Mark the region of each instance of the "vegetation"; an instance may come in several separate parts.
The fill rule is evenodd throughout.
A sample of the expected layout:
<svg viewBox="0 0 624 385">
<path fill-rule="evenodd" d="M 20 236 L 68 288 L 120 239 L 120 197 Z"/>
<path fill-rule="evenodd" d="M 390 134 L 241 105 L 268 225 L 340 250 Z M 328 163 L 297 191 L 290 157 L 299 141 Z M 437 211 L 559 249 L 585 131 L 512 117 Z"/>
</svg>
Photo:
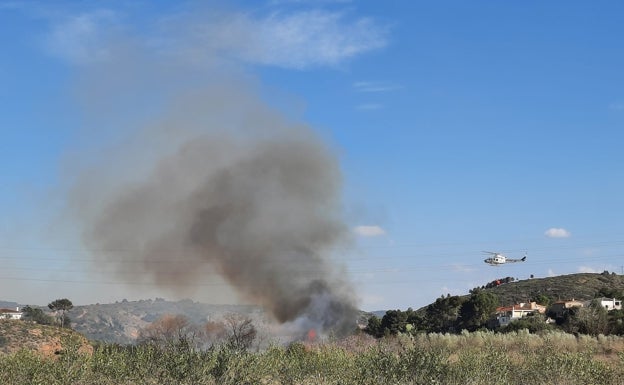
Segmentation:
<svg viewBox="0 0 624 385">
<path fill-rule="evenodd" d="M 380 320 L 375 316 L 369 317 L 365 332 L 377 338 L 390 335 L 428 333 L 458 333 L 464 330 L 471 331 L 486 329 L 507 333 L 525 329 L 532 333 L 537 333 L 556 329 L 573 334 L 604 335 L 624 335 L 624 310 L 614 310 L 608 311 L 601 306 L 598 298 L 604 297 L 624 300 L 624 290 L 621 277 L 611 273 L 605 272 L 601 274 L 581 274 L 559 277 L 555 280 L 530 280 L 532 290 L 521 289 L 516 286 L 521 283 L 510 277 L 498 279 L 479 288 L 472 289 L 469 296 L 442 296 L 433 303 L 416 311 L 410 308 L 406 311 L 390 310 Z M 537 314 L 517 320 L 506 326 L 501 328 L 496 321 L 496 308 L 500 306 L 510 306 L 518 302 L 509 302 L 509 292 L 522 292 L 526 302 L 534 302 L 547 307 L 554 304 L 561 296 L 554 297 L 544 292 L 564 294 L 563 288 L 569 289 L 571 294 L 562 296 L 568 299 L 574 298 L 579 291 L 572 290 L 570 282 L 587 285 L 581 289 L 584 296 L 577 296 L 576 299 L 594 299 L 588 307 L 565 309 L 563 313 L 548 310 L 546 316 Z M 547 317 L 557 325 L 546 323 Z M 588 287 L 596 290 L 590 293 Z M 501 300 L 498 294 L 502 295 L 505 300 Z M 547 290 L 541 291 L 547 285 Z"/>
<path fill-rule="evenodd" d="M 43 325 L 53 325 L 55 321 L 54 317 L 51 316 L 45 313 L 42 309 L 29 306 L 25 306 L 22 310 L 23 313 L 22 318 L 25 321 L 31 321 Z"/>
<path fill-rule="evenodd" d="M 257 331 L 251 319 L 240 314 L 230 313 L 225 315 L 221 321 L 210 321 L 202 325 L 193 324 L 188 318 L 182 315 L 165 315 L 158 319 L 139 331 L 139 337 L 136 341 L 140 344 L 152 344 L 160 347 L 168 346 L 182 341 L 192 349 L 202 349 L 220 344 L 224 345 L 235 350 L 246 350 L 251 347 L 257 335 Z"/>
<path fill-rule="evenodd" d="M 410 307 L 407 311 L 395 310 L 387 311 L 380 321 L 375 315 L 369 318 L 365 331 L 376 337 L 395 335 L 402 333 L 412 334 L 426 332 L 440 333 L 457 332 L 464 330 L 474 331 L 486 327 L 488 322 L 498 305 L 498 300 L 496 296 L 480 289 L 474 289 L 469 298 L 454 296 L 440 297 L 422 312 L 415 312 Z"/>
<path fill-rule="evenodd" d="M 488 321 L 495 312 L 498 305 L 498 299 L 496 295 L 479 289 L 476 289 L 471 292 L 471 297 L 460 306 L 458 323 L 461 329 L 472 331 L 485 327 Z"/>
<path fill-rule="evenodd" d="M 90 353 L 82 353 L 77 345 L 67 343 L 62 353 L 52 359 L 26 350 L 0 357 L 0 384 L 116 384 L 270 384 L 274 385 L 289 384 L 486 384 L 499 383 L 546 384 L 620 384 L 624 371 L 623 359 L 624 341 L 623 337 L 575 337 L 569 334 L 554 332 L 537 335 L 521 332 L 498 334 L 490 332 L 465 332 L 458 335 L 440 334 L 435 333 L 375 339 L 361 335 L 342 340 L 313 345 L 294 343 L 288 346 L 273 346 L 260 352 L 253 353 L 223 345 L 216 345 L 206 350 L 195 350 L 183 341 L 158 346 L 153 344 L 133 346 L 100 344 Z"/>
<path fill-rule="evenodd" d="M 257 331 L 250 318 L 235 314 L 228 314 L 223 321 L 224 335 L 228 347 L 237 350 L 245 350 L 250 348 L 256 337 Z"/>
<path fill-rule="evenodd" d="M 40 309 L 24 308 L 27 322 L 0 320 L 0 384 L 108 384 L 112 385 L 149 384 L 263 384 L 270 385 L 293 384 L 480 384 L 503 383 L 540 384 L 620 384 L 624 374 L 624 311 L 606 311 L 597 300 L 587 307 L 568 310 L 557 318 L 557 324 L 547 324 L 545 315 L 534 313 L 495 331 L 487 330 L 492 313 L 498 305 L 513 303 L 501 301 L 502 289 L 514 291 L 517 281 L 506 279 L 502 283 L 473 289 L 468 296 L 442 296 L 424 309 L 389 310 L 382 318 L 369 317 L 365 332 L 340 340 L 328 340 L 317 343 L 294 342 L 288 346 L 265 344 L 263 349 L 250 349 L 256 338 L 256 328 L 250 317 L 228 313 L 203 324 L 181 315 L 162 315 L 151 319 L 139 331 L 138 345 L 99 343 L 92 347 L 82 336 L 68 329 L 43 325 L 50 320 Z M 623 291 L 615 282 L 612 274 L 594 274 L 590 286 L 597 288 L 589 297 L 622 297 Z M 559 298 L 550 290 L 525 291 L 522 295 L 546 306 Z M 50 303 L 63 326 L 67 324 L 66 313 L 72 304 Z M 571 278 L 577 283 L 580 274 Z"/>
<path fill-rule="evenodd" d="M 65 299 L 58 299 L 48 304 L 49 309 L 56 312 L 58 321 L 61 327 L 65 327 L 65 326 L 69 327 L 70 323 L 69 318 L 66 313 L 73 308 L 73 304 L 69 299 L 63 298 Z"/>
</svg>

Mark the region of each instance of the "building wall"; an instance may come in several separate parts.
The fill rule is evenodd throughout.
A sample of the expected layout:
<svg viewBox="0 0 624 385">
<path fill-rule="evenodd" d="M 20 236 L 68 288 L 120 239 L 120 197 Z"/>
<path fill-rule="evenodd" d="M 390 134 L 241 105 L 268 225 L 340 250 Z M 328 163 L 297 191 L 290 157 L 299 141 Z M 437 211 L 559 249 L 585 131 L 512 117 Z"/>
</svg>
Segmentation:
<svg viewBox="0 0 624 385">
<path fill-rule="evenodd" d="M 621 300 L 616 299 L 602 298 L 601 301 L 601 306 L 606 309 L 609 310 L 621 310 L 622 308 L 622 304 Z"/>
<path fill-rule="evenodd" d="M 19 307 L 15 310 L 5 309 L 0 309 L 0 319 L 21 319 L 23 314 L 23 313 L 19 311 Z"/>
</svg>

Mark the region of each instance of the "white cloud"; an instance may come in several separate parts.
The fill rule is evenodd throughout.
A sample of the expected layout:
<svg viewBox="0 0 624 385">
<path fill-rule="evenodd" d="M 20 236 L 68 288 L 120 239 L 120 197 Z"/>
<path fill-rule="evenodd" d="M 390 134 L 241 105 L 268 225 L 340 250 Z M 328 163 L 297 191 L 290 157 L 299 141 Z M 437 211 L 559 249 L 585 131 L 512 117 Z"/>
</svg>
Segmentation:
<svg viewBox="0 0 624 385">
<path fill-rule="evenodd" d="M 547 230 L 546 230 L 544 234 L 548 237 L 551 238 L 567 238 L 571 236 L 570 232 L 567 230 L 563 228 L 551 228 Z"/>
<path fill-rule="evenodd" d="M 549 277 L 553 277 L 557 275 L 552 269 L 548 269 L 547 276 Z"/>
<path fill-rule="evenodd" d="M 253 18 L 248 14 L 239 13 L 219 16 L 192 28 L 192 32 L 198 40 L 198 49 L 204 49 L 209 53 L 218 52 L 250 63 L 300 69 L 322 66 L 334 66 L 363 53 L 386 46 L 386 29 L 378 25 L 370 18 L 363 18 L 348 20 L 344 13 L 319 10 L 290 12 L 275 12 L 265 17 Z"/>
<path fill-rule="evenodd" d="M 300 69 L 325 66 L 337 66 L 350 59 L 367 52 L 384 47 L 387 43 L 387 28 L 366 17 L 351 17 L 347 12 L 323 10 L 298 10 L 288 11 L 284 10 L 263 14 L 255 14 L 243 11 L 229 12 L 210 10 L 169 15 L 151 25 L 137 26 L 137 30 L 147 30 L 150 35 L 134 36 L 133 44 L 142 39 L 142 47 L 195 63 L 214 62 L 216 58 L 241 61 L 247 63 Z M 121 14 L 126 20 L 128 11 L 118 12 L 101 9 L 63 17 L 51 16 L 52 26 L 47 41 L 48 50 L 74 64 L 83 64 L 112 56 L 109 38 L 122 27 Z"/>
<path fill-rule="evenodd" d="M 353 88 L 358 92 L 385 92 L 397 90 L 402 88 L 402 87 L 394 84 L 382 82 L 361 81 L 353 83 Z"/>
<path fill-rule="evenodd" d="M 109 53 L 104 42 L 105 38 L 114 28 L 117 22 L 117 16 L 113 11 L 107 10 L 98 10 L 93 12 L 80 14 L 76 16 L 68 17 L 53 26 L 50 34 L 47 39 L 47 48 L 54 54 L 74 64 L 82 64 L 101 60 L 107 58 Z"/>
<path fill-rule="evenodd" d="M 581 266 L 578 268 L 578 272 L 581 273 L 600 273 L 604 270 L 598 270 L 588 266 Z"/>
<path fill-rule="evenodd" d="M 357 226 L 352 230 L 358 235 L 364 237 L 374 237 L 381 236 L 386 234 L 385 230 L 379 226 L 373 225 L 360 225 L 362 226 Z"/>
</svg>

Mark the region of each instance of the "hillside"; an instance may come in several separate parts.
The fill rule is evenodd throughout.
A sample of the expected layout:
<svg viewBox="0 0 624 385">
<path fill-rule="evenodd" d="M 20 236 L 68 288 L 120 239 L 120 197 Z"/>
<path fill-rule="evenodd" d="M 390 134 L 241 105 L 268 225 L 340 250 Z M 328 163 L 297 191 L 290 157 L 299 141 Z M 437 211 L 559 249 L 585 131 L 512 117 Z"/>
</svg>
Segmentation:
<svg viewBox="0 0 624 385">
<path fill-rule="evenodd" d="M 543 278 L 538 278 L 516 281 L 504 284 L 491 288 L 485 290 L 497 295 L 501 306 L 505 306 L 522 302 L 527 302 L 541 294 L 548 296 L 553 300 L 576 299 L 586 300 L 594 298 L 596 293 L 600 290 L 606 288 L 618 291 L 624 291 L 624 276 L 613 274 L 578 273 L 574 274 Z"/>
<path fill-rule="evenodd" d="M 33 350 L 45 355 L 54 355 L 62 352 L 67 343 L 78 344 L 81 351 L 93 351 L 85 337 L 76 332 L 69 329 L 63 329 L 56 327 L 36 324 L 34 323 L 16 320 L 0 320 L 0 354 L 4 354 L 13 353 L 21 349 Z"/>
<path fill-rule="evenodd" d="M 236 313 L 248 316 L 253 320 L 255 325 L 262 325 L 265 321 L 264 311 L 260 307 L 245 305 L 213 305 L 196 302 L 190 300 L 174 301 L 167 301 L 163 299 L 150 300 L 124 301 L 108 304 L 98 304 L 79 306 L 75 306 L 68 314 L 72 322 L 72 328 L 81 333 L 91 340 L 103 341 L 123 344 L 134 343 L 137 337 L 139 330 L 166 314 L 183 315 L 187 317 L 191 323 L 201 325 L 210 320 L 216 320 L 229 313 Z"/>
<path fill-rule="evenodd" d="M 81 333 L 91 340 L 124 344 L 135 343 L 139 330 L 166 314 L 175 315 L 184 315 L 193 324 L 202 325 L 209 321 L 221 320 L 225 315 L 232 313 L 239 314 L 249 317 L 260 332 L 273 333 L 268 317 L 261 307 L 250 305 L 218 305 L 195 302 L 191 300 L 171 301 L 160 299 L 153 300 L 128 301 L 123 301 L 110 304 L 97 304 L 74 307 L 68 314 L 71 319 L 72 328 Z M 361 312 L 357 321 L 364 324 L 370 315 L 369 313 Z M 278 334 L 272 337 L 280 337 Z"/>
</svg>

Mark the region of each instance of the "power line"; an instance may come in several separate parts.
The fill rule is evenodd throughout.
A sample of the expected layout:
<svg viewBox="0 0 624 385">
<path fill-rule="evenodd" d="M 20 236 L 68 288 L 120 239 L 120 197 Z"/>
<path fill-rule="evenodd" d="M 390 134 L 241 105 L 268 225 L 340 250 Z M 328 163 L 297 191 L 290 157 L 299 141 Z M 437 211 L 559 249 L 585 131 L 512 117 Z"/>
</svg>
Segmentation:
<svg viewBox="0 0 624 385">
<path fill-rule="evenodd" d="M 60 260 L 126 263 L 179 263 L 181 258 L 201 256 L 201 252 L 194 252 L 187 249 L 159 249 L 158 254 L 170 254 L 172 257 L 162 258 L 146 258 L 141 249 L 96 249 L 92 250 L 64 248 L 6 248 L 0 247 L 0 260 L 23 260 L 28 259 L 45 261 L 46 260 L 53 261 Z M 310 255 L 330 261 L 384 260 L 395 259 L 449 257 L 458 256 L 458 252 L 453 251 L 437 252 L 425 252 L 417 254 L 407 254 L 362 255 L 360 250 L 356 248 L 350 253 L 356 255 L 345 255 L 339 256 L 328 253 Z M 557 250 L 573 250 L 594 247 L 615 246 L 624 245 L 624 241 L 600 242 L 542 247 L 531 247 L 531 254 L 542 251 Z M 47 252 L 66 253 L 74 255 L 62 256 L 20 255 L 3 253 L 3 251 L 18 252 Z M 290 253 L 278 253 L 271 257 L 271 260 L 282 259 L 288 261 L 292 259 L 294 254 Z M 251 253 L 247 256 L 237 255 L 237 259 L 246 259 L 253 260 L 256 256 Z M 523 252 L 527 249 L 521 250 L 500 250 L 504 253 L 514 253 Z M 463 252 L 463 255 L 481 255 L 480 251 Z M 101 257 L 96 257 L 92 254 L 101 254 Z M 387 246 L 391 249 L 396 246 Z"/>
<path fill-rule="evenodd" d="M 399 274 L 417 271 L 447 271 L 452 270 L 463 271 L 490 269 L 505 269 L 505 266 L 493 267 L 484 266 L 482 262 L 466 264 L 415 264 L 384 266 L 353 266 L 339 267 L 333 270 L 338 271 L 344 270 L 348 274 L 360 275 L 385 273 L 392 274 Z M 198 265 L 208 267 L 212 264 L 209 260 L 204 263 L 193 261 L 167 261 L 175 264 L 176 270 L 170 270 L 167 266 L 157 265 L 168 269 L 164 270 L 145 267 L 145 268 L 130 269 L 125 264 L 123 268 L 123 274 L 138 274 L 147 272 L 156 274 L 165 273 L 169 276 L 188 275 L 190 271 L 195 270 Z M 546 265 L 579 262 L 592 262 L 624 257 L 624 254 L 618 254 L 587 257 L 563 258 L 550 258 L 546 260 L 522 262 L 523 266 Z M 67 268 L 62 268 L 18 266 L 5 266 L 3 271 L 28 271 L 54 273 L 86 273 L 90 270 L 82 270 Z M 287 273 L 292 273 L 316 275 L 322 273 L 322 269 L 313 269 L 303 263 L 300 268 L 292 265 L 285 269 Z M 92 273 L 103 274 L 119 274 L 122 268 L 114 269 L 90 269 Z M 189 265 L 186 271 L 180 268 L 185 265 Z M 213 274 L 220 274 L 214 270 Z"/>
</svg>

